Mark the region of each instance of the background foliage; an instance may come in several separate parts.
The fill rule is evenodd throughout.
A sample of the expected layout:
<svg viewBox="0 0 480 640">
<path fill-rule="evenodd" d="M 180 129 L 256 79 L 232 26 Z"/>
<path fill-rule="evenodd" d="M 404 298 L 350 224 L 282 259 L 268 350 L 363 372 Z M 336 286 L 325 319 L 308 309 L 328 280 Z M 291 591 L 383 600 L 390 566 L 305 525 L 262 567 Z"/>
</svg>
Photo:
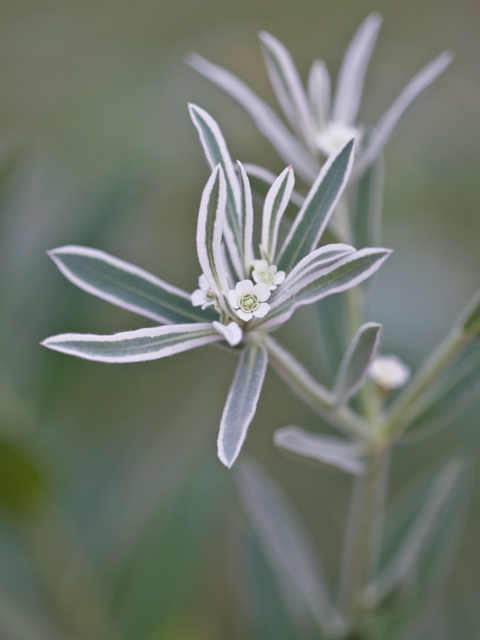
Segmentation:
<svg viewBox="0 0 480 640">
<path fill-rule="evenodd" d="M 203 350 L 170 359 L 118 367 L 82 361 L 42 350 L 37 343 L 47 335 L 67 330 L 106 333 L 144 326 L 144 320 L 88 296 L 61 278 L 44 250 L 70 242 L 101 248 L 190 291 L 196 287 L 195 226 L 200 194 L 208 172 L 186 105 L 189 99 L 210 111 L 220 123 L 234 157 L 279 171 L 284 168 L 241 110 L 182 62 L 183 54 L 192 49 L 234 71 L 273 104 L 256 37 L 259 28 L 272 32 L 290 48 L 303 74 L 313 57 L 322 56 L 334 71 L 353 30 L 368 12 L 378 9 L 385 19 L 367 83 L 361 120 L 374 122 L 406 82 L 424 64 L 447 47 L 457 55 L 453 64 L 413 109 L 388 146 L 384 245 L 396 250 L 377 279 L 370 305 L 370 319 L 384 323 L 383 352 L 396 352 L 414 368 L 445 332 L 479 284 L 480 185 L 478 178 L 480 87 L 478 25 L 480 6 L 471 0 L 361 1 L 172 0 L 4 1 L 0 9 L 0 127 L 5 146 L 1 165 L 0 454 L 0 601 L 1 637 L 10 640 L 107 637 L 109 630 L 127 640 L 193 640 L 233 638 L 292 638 L 260 546 L 242 519 L 230 473 L 215 458 L 215 441 L 224 399 L 236 360 L 212 349 L 205 366 Z M 312 430 L 325 427 L 270 372 L 246 445 L 286 488 L 320 547 L 332 550 L 323 560 L 329 576 L 339 559 L 340 533 L 347 506 L 348 478 L 298 466 L 272 449 L 272 431 L 292 421 Z M 476 639 L 480 628 L 478 606 L 480 429 L 478 402 L 434 439 L 395 450 L 392 495 L 415 473 L 452 450 L 469 457 L 475 470 L 468 522 L 448 590 L 427 624 L 429 637 Z M 284 337 L 315 370 L 316 350 L 301 345 L 309 326 L 308 313 L 299 313 Z"/>
</svg>

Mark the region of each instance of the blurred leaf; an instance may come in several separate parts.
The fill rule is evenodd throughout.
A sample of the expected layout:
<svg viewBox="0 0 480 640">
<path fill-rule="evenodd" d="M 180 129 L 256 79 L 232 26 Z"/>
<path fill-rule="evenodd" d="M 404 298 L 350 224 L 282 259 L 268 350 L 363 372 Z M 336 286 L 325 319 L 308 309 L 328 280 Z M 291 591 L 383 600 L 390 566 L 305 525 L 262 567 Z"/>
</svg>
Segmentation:
<svg viewBox="0 0 480 640">
<path fill-rule="evenodd" d="M 52 636 L 52 629 L 45 626 L 42 620 L 37 619 L 30 611 L 14 602 L 9 598 L 0 593 L 0 637 L 4 640 L 61 640 L 59 635 L 55 633 Z"/>
<path fill-rule="evenodd" d="M 472 338 L 477 337 L 480 332 L 480 290 L 473 297 L 462 313 L 458 321 L 458 326 Z"/>
<path fill-rule="evenodd" d="M 325 298 L 310 308 L 316 317 L 314 319 L 315 323 L 318 327 L 318 331 L 312 332 L 317 341 L 320 355 L 318 365 L 321 369 L 325 382 L 332 386 L 348 345 L 348 332 L 346 318 L 346 296 L 342 292 Z"/>
<path fill-rule="evenodd" d="M 27 451 L 18 445 L 0 438 L 0 505 L 9 512 L 17 516 L 25 515 L 36 505 L 45 489 L 45 480 L 37 462 Z"/>
<path fill-rule="evenodd" d="M 290 599 L 300 602 L 305 613 L 323 630 L 336 628 L 342 624 L 331 602 L 320 568 L 313 545 L 280 489 L 268 475 L 253 461 L 246 462 L 242 460 L 236 468 L 235 477 L 246 512 L 267 558 L 284 594 Z"/>
<path fill-rule="evenodd" d="M 381 242 L 381 226 L 384 179 L 384 162 L 383 155 L 379 155 L 381 156 L 369 167 L 358 181 L 356 186 L 352 225 L 353 226 L 354 242 L 355 247 L 359 248 L 371 246 L 380 246 Z"/>
</svg>

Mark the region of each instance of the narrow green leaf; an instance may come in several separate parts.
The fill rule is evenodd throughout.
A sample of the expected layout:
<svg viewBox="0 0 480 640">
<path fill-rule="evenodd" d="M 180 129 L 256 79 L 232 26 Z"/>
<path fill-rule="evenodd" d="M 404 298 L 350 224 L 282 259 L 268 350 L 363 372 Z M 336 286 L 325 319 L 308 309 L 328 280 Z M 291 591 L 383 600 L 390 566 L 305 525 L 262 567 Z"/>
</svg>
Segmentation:
<svg viewBox="0 0 480 640">
<path fill-rule="evenodd" d="M 363 325 L 358 329 L 347 350 L 342 362 L 336 379 L 334 392 L 337 404 L 345 404 L 360 388 L 363 384 L 368 374 L 368 370 L 377 350 L 381 333 L 381 325 L 376 323 L 371 322 Z"/>
<path fill-rule="evenodd" d="M 248 428 L 254 416 L 266 372 L 268 357 L 265 348 L 258 344 L 253 344 L 243 349 L 240 359 L 226 402 L 221 421 L 218 439 L 218 456 L 224 465 L 231 468 L 239 454 L 247 434 Z"/>
<path fill-rule="evenodd" d="M 322 168 L 306 199 L 302 208 L 298 214 L 280 252 L 278 260 L 278 267 L 288 273 L 302 258 L 315 249 L 346 185 L 353 165 L 354 155 L 354 140 L 351 140 L 332 154 Z"/>
<path fill-rule="evenodd" d="M 265 201 L 263 210 L 261 242 L 263 251 L 265 251 L 271 263 L 275 263 L 275 257 L 279 228 L 281 220 L 290 199 L 294 184 L 294 177 L 291 165 L 283 171 L 274 182 L 268 192 Z"/>
<path fill-rule="evenodd" d="M 377 246 L 381 244 L 381 231 L 384 176 L 384 163 L 383 154 L 380 154 L 376 161 L 369 167 L 358 181 L 356 185 L 355 196 L 355 204 L 353 214 L 353 230 L 355 241 L 354 243 L 357 248 L 361 248 L 371 246 Z"/>
<path fill-rule="evenodd" d="M 189 294 L 176 287 L 168 284 L 142 269 L 99 250 L 77 246 L 64 246 L 48 252 L 50 256 L 64 276 L 81 289 L 111 303 L 162 323 L 204 322 L 216 320 L 218 316 L 211 307 L 204 310 L 192 306 Z"/>
</svg>

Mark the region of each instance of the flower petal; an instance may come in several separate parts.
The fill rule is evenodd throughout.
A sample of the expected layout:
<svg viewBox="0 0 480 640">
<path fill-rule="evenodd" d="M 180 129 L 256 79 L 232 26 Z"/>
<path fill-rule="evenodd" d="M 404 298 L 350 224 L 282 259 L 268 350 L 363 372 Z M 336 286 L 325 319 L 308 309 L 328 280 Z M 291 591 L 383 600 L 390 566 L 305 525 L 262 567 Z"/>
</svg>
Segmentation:
<svg viewBox="0 0 480 640">
<path fill-rule="evenodd" d="M 224 325 L 219 322 L 213 321 L 213 326 L 218 333 L 223 336 L 230 346 L 235 346 L 239 344 L 242 340 L 243 334 L 242 330 L 238 324 L 234 322 L 230 322 L 228 325 Z"/>
<path fill-rule="evenodd" d="M 275 281 L 275 285 L 279 285 L 283 283 L 285 280 L 286 275 L 284 271 L 278 271 L 276 274 Z"/>
<path fill-rule="evenodd" d="M 248 313 L 241 310 L 242 309 L 237 309 L 239 310 L 236 310 L 236 313 L 239 318 L 244 321 L 247 322 L 252 319 L 253 315 L 253 313 L 248 312 Z"/>
<path fill-rule="evenodd" d="M 194 307 L 202 306 L 203 305 L 207 302 L 205 296 L 205 292 L 200 289 L 196 289 L 191 295 L 191 302 Z"/>
<path fill-rule="evenodd" d="M 270 296 L 271 295 L 269 287 L 266 284 L 262 283 L 257 283 L 253 288 L 254 294 L 255 292 L 258 296 L 260 301 L 263 302 L 267 300 Z"/>
<path fill-rule="evenodd" d="M 234 309 L 238 309 L 239 308 L 238 299 L 238 295 L 236 291 L 234 290 L 230 290 L 227 295 L 228 299 L 228 301 L 230 304 Z"/>
<path fill-rule="evenodd" d="M 264 302 L 260 303 L 259 308 L 253 312 L 253 315 L 257 318 L 262 318 L 266 316 L 270 310 L 270 305 L 267 303 Z"/>
<path fill-rule="evenodd" d="M 201 290 L 205 292 L 210 288 L 208 281 L 205 275 L 203 274 L 199 276 L 198 283 Z"/>
<path fill-rule="evenodd" d="M 252 281 L 250 280 L 242 280 L 237 283 L 235 287 L 235 291 L 239 296 L 243 294 L 248 293 L 254 290 L 254 286 Z"/>
</svg>

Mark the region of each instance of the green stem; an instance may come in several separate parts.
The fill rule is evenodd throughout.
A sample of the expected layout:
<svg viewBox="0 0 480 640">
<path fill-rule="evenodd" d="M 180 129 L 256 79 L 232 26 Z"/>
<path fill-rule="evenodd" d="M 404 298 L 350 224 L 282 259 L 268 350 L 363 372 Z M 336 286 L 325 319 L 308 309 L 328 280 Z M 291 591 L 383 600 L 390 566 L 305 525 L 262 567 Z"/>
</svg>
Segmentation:
<svg viewBox="0 0 480 640">
<path fill-rule="evenodd" d="M 356 477 L 351 503 L 349 519 L 347 529 L 340 582 L 340 608 L 351 628 L 355 629 L 361 619 L 363 611 L 362 593 L 364 589 L 371 580 L 379 544 L 381 523 L 388 473 L 389 450 L 384 450 L 377 454 L 364 476 Z"/>
<path fill-rule="evenodd" d="M 355 413 L 347 407 L 337 407 L 334 402 L 334 398 L 332 394 L 315 380 L 305 369 L 302 365 L 295 360 L 292 355 L 288 352 L 269 336 L 264 336 L 264 343 L 269 355 L 269 361 L 280 376 L 287 384 L 302 400 L 335 426 L 344 432 L 356 438 L 365 441 L 370 441 L 368 425 Z"/>
</svg>

